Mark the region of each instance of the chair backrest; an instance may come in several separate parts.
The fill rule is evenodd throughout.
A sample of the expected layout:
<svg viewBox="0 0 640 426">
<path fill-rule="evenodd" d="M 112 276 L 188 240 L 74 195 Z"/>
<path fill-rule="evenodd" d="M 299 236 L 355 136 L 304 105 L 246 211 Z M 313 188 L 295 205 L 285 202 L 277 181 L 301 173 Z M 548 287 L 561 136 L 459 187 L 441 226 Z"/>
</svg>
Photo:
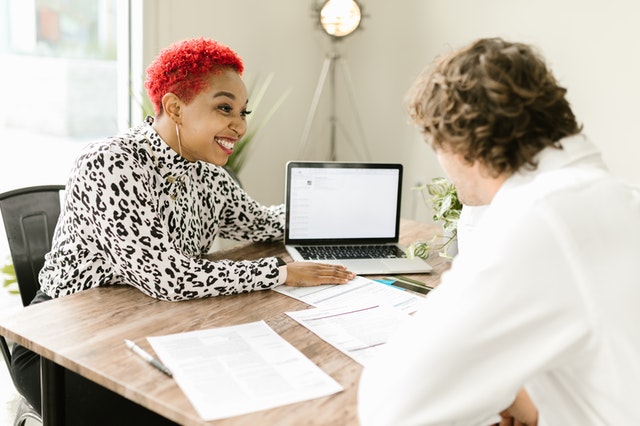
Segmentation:
<svg viewBox="0 0 640 426">
<path fill-rule="evenodd" d="M 9 369 L 10 373 L 11 373 L 11 352 L 9 348 L 8 344 L 4 336 L 0 336 L 0 350 L 2 353 L 5 360 L 6 364 Z M 11 374 L 11 375 L 13 381 L 13 374 Z"/>
<path fill-rule="evenodd" d="M 40 286 L 38 279 L 38 275 L 44 263 L 44 255 L 50 251 L 54 231 L 60 214 L 60 192 L 66 188 L 62 185 L 49 185 L 22 188 L 0 194 L 0 210 L 3 220 L 23 306 L 28 305 L 34 297 Z"/>
</svg>

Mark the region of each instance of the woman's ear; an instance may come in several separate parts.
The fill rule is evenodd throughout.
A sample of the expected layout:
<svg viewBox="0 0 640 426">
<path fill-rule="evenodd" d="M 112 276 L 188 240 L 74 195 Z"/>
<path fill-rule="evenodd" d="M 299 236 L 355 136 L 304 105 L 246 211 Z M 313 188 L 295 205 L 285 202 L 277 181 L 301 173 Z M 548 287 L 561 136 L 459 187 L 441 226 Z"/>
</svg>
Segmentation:
<svg viewBox="0 0 640 426">
<path fill-rule="evenodd" d="M 177 124 L 181 124 L 181 116 L 183 104 L 179 97 L 173 93 L 169 92 L 162 97 L 162 104 L 164 112 Z"/>
</svg>

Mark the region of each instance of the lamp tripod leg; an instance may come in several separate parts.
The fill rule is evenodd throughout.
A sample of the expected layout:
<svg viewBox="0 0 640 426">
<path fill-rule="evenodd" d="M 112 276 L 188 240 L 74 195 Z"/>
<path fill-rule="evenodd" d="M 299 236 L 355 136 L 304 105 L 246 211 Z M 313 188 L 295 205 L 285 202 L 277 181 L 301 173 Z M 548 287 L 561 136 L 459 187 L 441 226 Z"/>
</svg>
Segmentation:
<svg viewBox="0 0 640 426">
<path fill-rule="evenodd" d="M 332 66 L 335 59 L 333 55 L 326 57 L 323 64 L 310 109 L 307 116 L 302 139 L 301 145 L 298 156 L 301 159 L 306 151 L 309 141 L 309 135 L 311 128 L 317 109 L 320 98 L 322 94 L 329 70 Z"/>
<path fill-rule="evenodd" d="M 360 115 L 356 106 L 356 100 L 355 93 L 353 88 L 353 84 L 347 63 L 344 59 L 340 59 L 339 64 L 341 64 L 343 75 L 344 80 L 346 84 L 348 90 L 347 90 L 354 115 L 358 132 L 360 137 L 361 147 L 364 154 L 364 159 L 370 162 L 371 158 L 364 135 L 364 129 Z"/>
<path fill-rule="evenodd" d="M 364 135 L 364 129 L 361 118 L 356 107 L 356 99 L 353 87 L 353 82 L 347 65 L 344 59 L 334 51 L 325 58 L 310 108 L 306 120 L 300 147 L 297 157 L 302 159 L 308 148 L 311 129 L 327 78 L 331 75 L 330 112 L 330 137 L 329 158 L 334 162 L 337 158 L 337 148 L 336 144 L 337 134 L 337 127 L 339 126 L 346 139 L 353 147 L 357 154 L 361 155 L 365 161 L 370 161 L 371 157 L 366 142 Z M 354 144 L 336 113 L 336 69 L 340 65 L 342 69 L 342 77 L 346 86 L 349 99 L 354 116 L 361 144 L 360 149 Z"/>
</svg>

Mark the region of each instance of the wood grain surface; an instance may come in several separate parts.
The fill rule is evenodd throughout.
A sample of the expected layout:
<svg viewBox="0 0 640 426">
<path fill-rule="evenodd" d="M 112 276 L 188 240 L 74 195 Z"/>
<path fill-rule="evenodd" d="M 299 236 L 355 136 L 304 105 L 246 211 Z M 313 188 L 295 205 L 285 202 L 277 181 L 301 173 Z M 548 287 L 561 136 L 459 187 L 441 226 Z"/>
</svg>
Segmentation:
<svg viewBox="0 0 640 426">
<path fill-rule="evenodd" d="M 330 425 L 357 425 L 357 389 L 362 367 L 287 316 L 284 312 L 308 308 L 306 304 L 273 291 L 265 291 L 180 302 L 165 302 L 156 300 L 129 286 L 113 286 L 93 289 L 26 308 L 11 316 L 0 316 L 0 333 L 67 368 L 183 425 Z M 127 349 L 123 340 L 130 339 L 149 352 L 153 352 L 145 337 L 253 322 L 261 319 L 344 387 L 344 391 L 330 396 L 218 421 L 206 422 L 201 419 L 176 383 Z M 290 262 L 282 242 L 248 244 L 207 256 L 212 258 L 249 259 L 279 255 Z M 404 220 L 401 229 L 401 243 L 406 245 L 418 239 L 429 240 L 440 228 Z M 430 274 L 414 274 L 411 276 L 435 287 L 439 281 L 441 273 L 449 267 L 449 262 L 432 252 L 429 260 L 435 271 Z"/>
</svg>

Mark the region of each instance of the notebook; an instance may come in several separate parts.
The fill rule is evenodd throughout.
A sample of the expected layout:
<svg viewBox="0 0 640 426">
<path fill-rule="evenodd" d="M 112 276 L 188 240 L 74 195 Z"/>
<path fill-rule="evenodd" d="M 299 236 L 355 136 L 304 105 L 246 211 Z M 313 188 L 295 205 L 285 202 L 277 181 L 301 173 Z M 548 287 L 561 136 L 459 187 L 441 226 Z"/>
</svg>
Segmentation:
<svg viewBox="0 0 640 426">
<path fill-rule="evenodd" d="M 295 261 L 314 261 L 332 264 L 341 264 L 358 275 L 408 273 L 428 273 L 433 268 L 421 258 L 408 259 L 398 244 L 399 238 L 401 195 L 403 168 L 401 164 L 290 161 L 286 167 L 286 198 L 285 248 Z M 373 251 L 375 255 L 361 253 L 351 254 L 354 250 L 359 251 Z"/>
</svg>

